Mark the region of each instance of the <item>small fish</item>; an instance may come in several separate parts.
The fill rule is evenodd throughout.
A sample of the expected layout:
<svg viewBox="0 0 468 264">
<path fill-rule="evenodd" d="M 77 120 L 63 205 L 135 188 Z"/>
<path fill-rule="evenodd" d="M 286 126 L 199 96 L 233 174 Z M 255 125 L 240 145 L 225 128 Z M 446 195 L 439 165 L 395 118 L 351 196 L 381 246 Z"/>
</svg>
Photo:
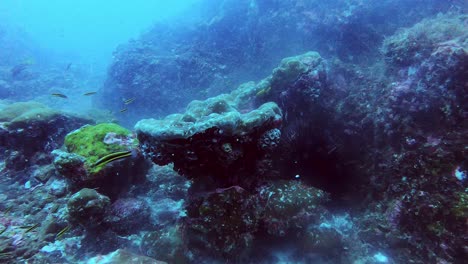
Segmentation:
<svg viewBox="0 0 468 264">
<path fill-rule="evenodd" d="M 118 112 L 123 113 L 125 112 L 129 109 L 126 108 L 122 109 Z"/>
<path fill-rule="evenodd" d="M 54 213 L 59 209 L 59 205 L 57 204 L 56 204 L 52 206 L 49 210 L 50 213 Z"/>
<path fill-rule="evenodd" d="M 336 149 L 337 151 L 338 146 L 336 145 L 330 149 L 327 153 L 327 155 L 329 155 L 333 153 L 333 151 L 334 153 Z"/>
<path fill-rule="evenodd" d="M 270 93 L 271 87 L 270 85 L 269 87 L 265 88 L 262 89 L 257 92 L 256 95 L 257 97 L 261 97 L 267 95 L 268 95 L 269 91 Z"/>
<path fill-rule="evenodd" d="M 130 104 L 136 100 L 136 98 L 129 98 L 131 99 L 124 100 L 124 104 L 126 105 Z"/>
<path fill-rule="evenodd" d="M 24 233 L 27 233 L 35 229 L 39 226 L 39 223 L 36 224 L 32 226 L 31 226 L 24 231 Z"/>
<path fill-rule="evenodd" d="M 60 93 L 53 93 L 51 95 L 56 97 L 65 98 L 63 99 L 69 98 L 65 95 Z"/>
<path fill-rule="evenodd" d="M 69 70 L 71 68 L 72 64 L 73 63 L 68 63 L 66 67 L 66 70 Z"/>
<path fill-rule="evenodd" d="M 0 231 L 0 235 L 4 233 L 8 228 L 8 226 L 5 226 L 3 230 Z"/>
<path fill-rule="evenodd" d="M 4 252 L 0 253 L 0 259 L 6 259 L 11 258 L 13 257 L 13 253 L 9 252 Z"/>
<path fill-rule="evenodd" d="M 131 151 L 120 151 L 122 152 L 117 152 L 109 154 L 101 158 L 95 162 L 92 166 L 93 167 L 99 166 L 100 165 L 104 165 L 108 163 L 116 160 L 121 159 L 128 157 L 132 155 Z"/>
<path fill-rule="evenodd" d="M 83 94 L 84 96 L 88 96 L 96 94 L 98 92 L 93 92 L 95 91 L 91 92 L 88 92 Z"/>
<path fill-rule="evenodd" d="M 5 209 L 4 214 L 6 215 L 12 210 L 13 206 L 9 206 L 9 207 Z"/>
<path fill-rule="evenodd" d="M 71 227 L 72 226 L 68 225 L 67 226 L 57 233 L 56 237 L 55 238 L 56 240 L 60 239 L 63 235 L 71 229 Z"/>
</svg>

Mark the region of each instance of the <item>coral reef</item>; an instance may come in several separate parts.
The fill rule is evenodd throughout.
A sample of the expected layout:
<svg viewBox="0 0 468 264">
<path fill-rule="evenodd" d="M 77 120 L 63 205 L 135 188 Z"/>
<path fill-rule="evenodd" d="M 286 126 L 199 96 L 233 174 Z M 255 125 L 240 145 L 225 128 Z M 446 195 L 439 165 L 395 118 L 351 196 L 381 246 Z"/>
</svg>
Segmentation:
<svg viewBox="0 0 468 264">
<path fill-rule="evenodd" d="M 227 259 L 234 258 L 239 261 L 248 256 L 253 249 L 253 243 L 259 224 L 260 212 L 254 196 L 239 188 L 230 188 L 225 190 L 219 190 L 201 199 L 193 199 L 187 209 L 187 216 L 190 219 L 185 230 L 190 250 L 198 256 L 207 255 L 213 257 L 219 257 Z"/>
<path fill-rule="evenodd" d="M 188 258 L 186 254 L 186 249 L 184 244 L 183 237 L 180 226 L 176 225 L 174 226 L 170 226 L 159 230 L 146 233 L 141 242 L 140 249 L 145 255 L 149 256 L 165 261 L 169 263 L 188 263 Z"/>
<path fill-rule="evenodd" d="M 187 107 L 187 111 L 183 114 L 177 114 L 171 115 L 162 120 L 148 119 L 140 121 L 134 126 L 143 151 L 152 161 L 159 165 L 164 165 L 174 162 L 174 169 L 190 179 L 202 177 L 211 177 L 213 181 L 221 181 L 218 187 L 238 184 L 246 179 L 236 179 L 242 174 L 255 172 L 256 161 L 265 156 L 265 151 L 258 151 L 258 142 L 264 133 L 276 128 L 281 124 L 281 112 L 275 103 L 267 103 L 246 113 L 239 112 L 237 98 L 237 92 L 229 95 L 222 95 L 203 101 L 194 101 Z"/>
<path fill-rule="evenodd" d="M 93 164 L 100 158 L 104 157 L 105 155 L 120 151 L 130 150 L 134 148 L 138 145 L 138 141 L 133 138 L 130 131 L 116 124 L 110 123 L 104 123 L 93 126 L 85 126 L 66 135 L 64 144 L 69 153 L 73 153 L 84 157 L 86 160 L 85 164 L 92 173 L 97 173 L 103 167 L 99 166 L 93 167 Z"/>
<path fill-rule="evenodd" d="M 93 126 L 87 125 L 69 133 L 65 138 L 65 145 L 67 152 L 60 150 L 53 150 L 55 168 L 60 174 L 71 181 L 76 188 L 101 188 L 100 191 L 109 196 L 114 197 L 120 193 L 128 189 L 131 184 L 145 181 L 145 175 L 149 168 L 148 164 L 139 153 L 137 147 L 138 142 L 132 135 L 130 131 L 118 125 L 109 123 L 104 123 Z M 128 154 L 126 158 L 107 163 L 96 165 L 98 160 L 110 154 L 122 151 L 128 151 L 135 154 Z"/>
<path fill-rule="evenodd" d="M 43 164 L 45 159 L 50 160 L 49 152 L 62 144 L 65 136 L 68 132 L 92 121 L 75 115 L 54 110 L 42 104 L 30 101 L 32 102 L 19 102 L 3 106 L 0 112 L 0 148 L 7 148 L 7 155 L 10 159 L 7 163 L 7 167 L 17 170 L 24 169 L 27 164 Z"/>
<path fill-rule="evenodd" d="M 362 169 L 367 172 L 370 187 L 365 189 L 372 199 L 377 199 L 365 217 L 379 233 L 390 232 L 387 236 L 388 243 L 384 247 L 392 247 L 398 244 L 403 248 L 412 248 L 414 258 L 422 262 L 432 261 L 451 262 L 461 257 L 466 250 L 462 245 L 466 236 L 457 235 L 467 224 L 456 215 L 459 199 L 457 194 L 466 192 L 466 181 L 455 176 L 457 170 L 461 173 L 467 169 L 465 142 L 467 109 L 466 85 L 468 49 L 465 32 L 460 30 L 460 25 L 466 22 L 466 17 L 452 14 L 427 19 L 390 37 L 384 44 L 387 58 L 386 65 L 391 81 L 376 99 L 364 119 L 372 120 L 372 130 L 362 130 L 363 135 L 372 132 L 373 142 L 360 140 L 370 150 L 366 155 L 372 158 L 363 163 Z M 420 43 L 413 41 L 411 36 L 423 36 Z M 380 240 L 379 235 L 367 237 L 374 241 Z M 402 256 L 394 261 L 407 261 Z"/>
<path fill-rule="evenodd" d="M 103 221 L 105 213 L 107 208 L 110 204 L 110 199 L 107 197 L 98 193 L 96 190 L 92 189 L 85 188 L 71 196 L 67 203 L 68 213 L 72 222 L 74 222 L 90 227 L 94 227 L 98 225 Z"/>
<path fill-rule="evenodd" d="M 426 58 L 437 49 L 439 45 L 455 40 L 460 43 L 467 42 L 468 35 L 463 25 L 465 24 L 468 18 L 466 15 L 452 16 L 454 15 L 443 15 L 439 14 L 436 18 L 427 18 L 409 28 L 399 30 L 397 33 L 385 39 L 383 47 L 385 57 L 389 62 L 389 66 L 399 70 L 401 66 L 406 67 L 419 63 Z"/>
<path fill-rule="evenodd" d="M 150 208 L 146 201 L 134 198 L 121 198 L 123 199 L 118 199 L 110 205 L 105 219 L 105 223 L 109 225 L 110 229 L 120 234 L 131 234 L 135 230 L 143 228 L 150 225 Z"/>
<path fill-rule="evenodd" d="M 388 0 L 376 2 L 369 0 L 338 0 L 329 2 L 285 0 L 277 1 L 228 0 L 214 3 L 208 0 L 203 0 L 193 5 L 190 10 L 200 14 L 187 21 L 179 20 L 158 23 L 150 30 L 137 39 L 120 46 L 116 51 L 100 99 L 101 104 L 116 111 L 123 107 L 122 98 L 137 98 L 138 105 L 132 105 L 126 114 L 127 119 L 137 122 L 139 114 L 160 118 L 166 115 L 182 111 L 180 107 L 187 104 L 194 99 L 202 99 L 222 93 L 229 92 L 231 87 L 247 81 L 262 78 L 283 58 L 309 50 L 315 50 L 327 57 L 336 57 L 344 61 L 359 63 L 373 61 L 379 57 L 379 49 L 385 35 L 391 34 L 399 27 L 411 25 L 426 16 L 454 8 L 455 3 L 429 0 L 422 5 L 413 5 L 404 0 Z M 391 22 L 386 21 L 388 17 L 392 17 Z"/>
<path fill-rule="evenodd" d="M 135 126 L 135 134 L 116 124 L 82 125 L 92 122 L 31 102 L 12 104 L 0 101 L 0 262 L 63 263 L 94 262 L 199 263 L 463 263 L 466 258 L 468 182 L 466 79 L 468 75 L 467 17 L 454 1 L 429 0 L 418 4 L 401 0 L 371 1 L 367 0 L 301 1 L 226 0 L 199 14 L 211 14 L 186 31 L 173 31 L 181 25 L 160 25 L 117 51 L 102 95 L 114 109 L 128 104 L 130 119 L 152 114 L 156 119 L 142 119 Z M 24 63 L 2 67 L 0 60 L 0 95 L 11 96 L 15 88 L 40 79 L 31 65 Z M 207 97 L 220 91 L 228 93 L 190 102 L 184 112 L 163 117 L 196 97 Z M 232 90 L 233 83 L 247 78 L 260 81 L 244 83 Z M 447 10 L 451 4 L 451 13 L 427 17 L 437 11 Z M 286 57 L 311 48 L 318 51 Z M 271 61 L 279 61 L 278 55 L 284 58 L 275 69 Z M 384 17 L 393 23 L 381 23 Z"/>
<path fill-rule="evenodd" d="M 269 235 L 281 237 L 291 233 L 307 229 L 308 225 L 318 224 L 327 213 L 321 205 L 328 200 L 328 194 L 320 190 L 313 187 L 307 186 L 298 181 L 276 181 L 261 187 L 259 191 L 259 197 L 264 208 L 262 212 L 262 226 Z"/>
<path fill-rule="evenodd" d="M 143 151 L 157 165 L 174 164 L 174 170 L 193 181 L 187 205 L 187 215 L 182 232 L 188 247 L 195 256 L 207 255 L 223 259 L 235 258 L 239 261 L 251 255 L 253 247 L 262 233 L 278 237 L 307 229 L 308 225 L 327 215 L 327 210 L 320 206 L 327 200 L 327 194 L 322 191 L 297 182 L 273 182 L 278 176 L 272 163 L 281 138 L 282 114 L 277 104 L 267 101 L 274 98 L 280 101 L 280 91 L 286 87 L 303 93 L 301 97 L 310 99 L 311 106 L 317 97 L 309 93 L 312 89 L 317 95 L 325 88 L 326 80 L 323 61 L 317 53 L 311 52 L 299 56 L 284 59 L 279 67 L 274 70 L 272 75 L 256 85 L 249 83 L 244 84 L 229 94 L 224 94 L 202 101 L 192 101 L 184 114 L 172 114 L 161 120 L 149 119 L 140 121 L 134 126 Z M 304 84 L 315 84 L 309 90 Z M 297 81 L 302 77 L 305 81 Z"/>
</svg>

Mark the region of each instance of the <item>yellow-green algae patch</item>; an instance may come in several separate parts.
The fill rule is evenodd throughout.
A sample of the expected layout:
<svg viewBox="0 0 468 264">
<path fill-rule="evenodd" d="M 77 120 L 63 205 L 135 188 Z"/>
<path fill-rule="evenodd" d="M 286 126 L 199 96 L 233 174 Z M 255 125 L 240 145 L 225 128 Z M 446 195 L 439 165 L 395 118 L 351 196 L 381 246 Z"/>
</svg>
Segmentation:
<svg viewBox="0 0 468 264">
<path fill-rule="evenodd" d="M 93 167 L 92 165 L 99 159 L 107 155 L 115 152 L 126 151 L 133 147 L 136 147 L 138 143 L 135 138 L 134 141 L 131 145 L 113 144 L 105 144 L 104 139 L 108 133 L 115 133 L 115 137 L 131 137 L 131 131 L 113 123 L 102 123 L 94 126 L 88 125 L 81 127 L 81 128 L 70 133 L 65 138 L 65 145 L 68 152 L 77 154 L 84 157 L 86 161 L 85 165 L 90 173 L 96 173 L 102 169 L 105 165 Z"/>
</svg>

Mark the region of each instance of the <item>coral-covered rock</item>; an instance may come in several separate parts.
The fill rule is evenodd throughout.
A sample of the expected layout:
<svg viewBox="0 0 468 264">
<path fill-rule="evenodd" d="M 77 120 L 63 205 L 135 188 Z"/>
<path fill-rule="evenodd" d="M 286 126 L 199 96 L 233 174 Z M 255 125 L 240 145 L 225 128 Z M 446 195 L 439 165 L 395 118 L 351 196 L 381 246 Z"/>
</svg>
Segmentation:
<svg viewBox="0 0 468 264">
<path fill-rule="evenodd" d="M 442 2 L 435 0 L 429 0 L 421 4 L 412 4 L 405 0 L 385 1 L 358 1 L 338 0 L 326 2 L 286 0 L 282 1 L 273 1 L 227 0 L 217 3 L 208 1 L 199 1 L 189 9 L 193 12 L 199 14 L 188 21 L 182 20 L 160 22 L 139 38 L 119 47 L 116 51 L 100 100 L 107 107 L 118 111 L 122 106 L 121 98 L 137 98 L 139 104 L 131 107 L 127 113 L 133 119 L 138 119 L 138 113 L 145 115 L 161 116 L 180 111 L 179 107 L 186 104 L 195 98 L 201 98 L 227 92 L 240 82 L 259 79 L 268 74 L 271 68 L 281 59 L 302 50 L 313 49 L 328 57 L 338 57 L 342 60 L 353 61 L 366 61 L 378 58 L 380 44 L 385 35 L 400 27 L 416 22 L 426 15 L 456 9 L 456 1 Z M 388 23 L 381 23 L 384 17 Z"/>
<path fill-rule="evenodd" d="M 239 261 L 253 253 L 252 249 L 257 241 L 265 237 L 274 238 L 296 237 L 301 240 L 305 231 L 310 225 L 317 224 L 329 214 L 322 204 L 328 200 L 328 194 L 315 188 L 307 186 L 299 182 L 278 181 L 260 187 L 257 192 L 250 193 L 238 186 L 234 186 L 226 188 L 219 188 L 212 192 L 205 193 L 203 197 L 193 197 L 187 207 L 187 219 L 185 225 L 185 236 L 188 242 L 188 247 L 191 251 L 201 255 L 208 254 L 219 258 L 230 259 L 234 258 Z"/>
<path fill-rule="evenodd" d="M 385 57 L 394 70 L 401 66 L 405 67 L 419 63 L 432 54 L 439 44 L 452 39 L 457 39 L 462 42 L 467 40 L 468 34 L 464 26 L 468 17 L 464 15 L 455 16 L 451 15 L 440 15 L 434 18 L 425 19 L 412 27 L 401 30 L 397 33 L 387 38 L 384 42 L 383 48 Z"/>
<path fill-rule="evenodd" d="M 101 166 L 93 166 L 93 164 L 101 158 L 107 155 L 115 152 L 132 150 L 138 145 L 138 141 L 134 139 L 130 131 L 116 124 L 110 123 L 103 123 L 93 126 L 87 125 L 69 133 L 65 138 L 65 146 L 68 152 L 78 154 L 86 159 L 85 164 L 91 173 L 96 174 L 104 167 Z"/>
<path fill-rule="evenodd" d="M 256 95 L 261 99 L 269 101 L 270 100 L 277 102 L 283 102 L 288 93 L 301 93 L 301 96 L 305 97 L 305 100 L 316 100 L 323 93 L 323 89 L 327 86 L 325 62 L 317 52 L 309 52 L 294 57 L 290 57 L 283 59 L 278 67 L 274 69 L 271 75 L 259 83 L 257 89 L 258 91 Z"/>
<path fill-rule="evenodd" d="M 125 250 L 119 249 L 106 255 L 100 255 L 89 259 L 85 262 L 88 263 L 111 264 L 117 263 L 136 264 L 167 264 L 166 262 L 157 260 L 149 257 L 145 256 L 138 255 Z"/>
<path fill-rule="evenodd" d="M 284 118 L 282 130 L 287 132 L 283 135 L 291 138 L 288 133 L 302 133 L 300 124 L 305 127 L 312 127 L 308 132 L 309 137 L 316 137 L 318 142 L 321 133 L 330 128 L 334 117 L 335 109 L 337 102 L 345 96 L 330 85 L 327 79 L 327 73 L 325 60 L 316 52 L 308 52 L 303 54 L 292 57 L 284 58 L 278 67 L 274 69 L 271 75 L 261 81 L 252 88 L 256 104 L 272 101 L 279 105 L 284 114 Z M 301 138 L 300 144 L 304 144 L 304 139 Z"/>
<path fill-rule="evenodd" d="M 203 198 L 192 200 L 187 209 L 187 216 L 189 219 L 186 224 L 186 237 L 190 250 L 199 254 L 203 255 L 207 254 L 213 256 L 224 258 L 235 258 L 239 260 L 248 255 L 253 248 L 254 235 L 257 231 L 259 227 L 259 220 L 261 212 L 261 207 L 258 207 L 256 198 L 240 187 L 234 186 L 235 187 L 224 189 L 219 189 Z"/>
<path fill-rule="evenodd" d="M 390 37 L 385 44 L 387 63 L 394 82 L 387 86 L 374 107 L 376 111 L 367 115 L 373 119 L 375 144 L 371 146 L 369 154 L 374 156 L 372 160 L 364 163 L 370 175 L 368 188 L 363 189 L 374 197 L 380 198 L 373 208 L 385 216 L 380 220 L 375 216 L 373 230 L 383 229 L 390 244 L 398 244 L 411 248 L 429 261 L 451 261 L 466 253 L 463 240 L 459 233 L 466 229 L 466 221 L 461 219 L 456 212 L 462 197 L 460 193 L 466 192 L 467 184 L 463 177 L 457 178 L 457 174 L 463 174 L 468 168 L 465 136 L 468 131 L 465 120 L 468 116 L 466 85 L 466 76 L 468 76 L 468 48 L 467 35 L 464 27 L 468 17 L 450 14 L 427 19 Z M 381 241 L 383 235 L 372 232 L 362 232 L 369 241 Z"/>
<path fill-rule="evenodd" d="M 145 255 L 171 263 L 188 263 L 187 250 L 185 244 L 184 238 L 180 225 L 173 226 L 167 227 L 157 231 L 148 232 L 142 239 L 140 249 Z"/>
<path fill-rule="evenodd" d="M 193 101 L 187 108 L 185 114 L 173 114 L 161 120 L 149 119 L 141 120 L 134 126 L 143 151 L 155 164 L 164 165 L 173 162 L 175 170 L 189 178 L 194 178 L 206 176 L 216 178 L 231 184 L 241 184 L 232 177 L 239 173 L 254 172 L 256 161 L 263 158 L 269 150 L 262 149 L 260 142 L 266 132 L 272 130 L 279 134 L 279 130 L 274 130 L 280 126 L 282 117 L 279 107 L 274 103 L 266 103 L 257 108 L 245 113 L 239 112 L 241 103 L 237 100 L 238 92 L 231 94 L 225 94 L 203 101 Z"/>
<path fill-rule="evenodd" d="M 35 155 L 44 152 L 49 152 L 58 147 L 62 144 L 65 136 L 68 132 L 92 121 L 59 111 L 53 110 L 42 104 L 34 102 L 18 102 L 3 107 L 0 112 L 0 146 L 7 148 L 10 152 L 19 151 L 18 155 L 23 156 L 25 160 L 37 161 L 30 158 Z"/>
<path fill-rule="evenodd" d="M 262 186 L 259 191 L 259 197 L 262 201 L 263 211 L 261 220 L 263 225 L 264 231 L 270 235 L 282 237 L 294 231 L 306 229 L 308 225 L 318 222 L 327 213 L 322 204 L 329 199 L 329 195 L 321 190 L 313 187 L 307 186 L 298 181 L 278 181 Z"/>
<path fill-rule="evenodd" d="M 137 141 L 128 130 L 115 124 L 110 124 L 104 123 L 93 126 L 87 125 L 68 134 L 65 139 L 65 146 L 68 152 L 56 150 L 53 153 L 55 157 L 54 164 L 58 172 L 66 178 L 71 180 L 77 187 L 99 187 L 100 191 L 110 196 L 114 196 L 128 188 L 130 184 L 145 181 L 145 175 L 149 168 L 149 164 L 145 160 L 139 153 L 137 149 Z M 99 159 L 117 152 L 123 152 L 126 157 L 106 163 L 96 163 Z"/>
<path fill-rule="evenodd" d="M 340 193 L 350 187 L 346 184 L 354 178 L 342 160 L 361 156 L 359 147 L 366 138 L 355 139 L 361 135 L 359 134 L 351 140 L 341 140 L 340 145 L 336 139 L 346 138 L 351 130 L 345 128 L 348 121 L 353 123 L 355 127 L 359 126 L 354 119 L 343 115 L 342 105 L 346 103 L 350 92 L 336 86 L 329 76 L 327 62 L 316 52 L 309 52 L 292 57 L 284 58 L 279 66 L 274 69 L 272 74 L 255 85 L 250 85 L 250 89 L 244 89 L 243 96 L 254 101 L 254 105 L 270 101 L 276 102 L 280 107 L 284 116 L 279 140 L 274 141 L 278 148 L 277 152 L 282 154 L 273 158 L 274 162 L 263 167 L 268 168 L 275 167 L 279 172 L 280 177 L 291 179 L 297 176 L 306 181 L 310 184 L 330 192 Z M 336 182 L 343 183 L 338 186 Z M 350 111 L 355 110 L 350 106 Z"/>
<path fill-rule="evenodd" d="M 83 176 L 87 174 L 86 169 L 84 165 L 86 160 L 83 156 L 76 154 L 60 150 L 55 150 L 51 152 L 53 156 L 54 154 L 54 159 L 53 163 L 58 173 L 68 178 L 75 182 L 82 180 Z"/>
<path fill-rule="evenodd" d="M 108 225 L 109 223 L 111 229 L 120 234 L 126 234 L 133 233 L 146 227 L 149 226 L 150 213 L 150 209 L 147 203 L 143 200 L 135 198 L 122 198 L 124 199 L 119 199 L 112 203 L 108 211 L 105 221 Z"/>
<path fill-rule="evenodd" d="M 460 126 L 467 117 L 467 107 L 465 103 L 468 99 L 466 91 L 466 77 L 468 73 L 468 34 L 462 25 L 467 23 L 468 16 L 461 16 L 445 15 L 423 21 L 391 37 L 386 43 L 387 55 L 409 60 L 399 72 L 396 80 L 389 88 L 387 112 L 385 129 L 387 134 L 399 135 L 404 134 L 410 141 L 415 140 L 411 145 L 420 145 L 423 138 L 436 138 L 442 136 L 434 130 Z M 396 59 L 391 59 L 388 64 L 389 68 L 398 67 L 402 64 Z M 414 36 L 414 41 L 402 36 Z M 388 55 L 400 52 L 404 53 L 400 55 Z M 414 126 L 409 123 L 414 123 L 418 130 L 414 130 Z M 401 127 L 401 123 L 408 124 Z M 411 48 L 406 47 L 413 44 Z"/>
<path fill-rule="evenodd" d="M 70 197 L 68 203 L 67 202 L 68 213 L 70 217 L 70 220 L 89 227 L 98 226 L 102 221 L 105 215 L 106 210 L 110 204 L 110 200 L 108 197 L 98 193 L 96 190 L 84 188 Z"/>
</svg>

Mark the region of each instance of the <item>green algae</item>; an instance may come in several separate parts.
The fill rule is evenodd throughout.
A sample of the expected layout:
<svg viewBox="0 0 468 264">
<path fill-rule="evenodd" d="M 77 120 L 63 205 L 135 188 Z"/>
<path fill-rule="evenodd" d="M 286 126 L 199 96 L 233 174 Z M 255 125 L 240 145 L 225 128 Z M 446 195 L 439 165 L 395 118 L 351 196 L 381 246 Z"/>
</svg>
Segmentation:
<svg viewBox="0 0 468 264">
<path fill-rule="evenodd" d="M 130 131 L 114 123 L 102 123 L 94 126 L 88 125 L 81 127 L 81 128 L 70 133 L 65 138 L 65 145 L 68 152 L 80 155 L 86 159 L 85 165 L 86 165 L 90 173 L 95 173 L 101 170 L 106 165 L 97 166 L 93 167 L 93 164 L 101 158 L 112 153 L 116 152 L 127 151 L 128 149 L 137 145 L 136 139 L 131 146 L 118 144 L 105 144 L 104 139 L 108 133 L 115 133 L 117 137 L 126 137 L 130 135 Z"/>
</svg>

